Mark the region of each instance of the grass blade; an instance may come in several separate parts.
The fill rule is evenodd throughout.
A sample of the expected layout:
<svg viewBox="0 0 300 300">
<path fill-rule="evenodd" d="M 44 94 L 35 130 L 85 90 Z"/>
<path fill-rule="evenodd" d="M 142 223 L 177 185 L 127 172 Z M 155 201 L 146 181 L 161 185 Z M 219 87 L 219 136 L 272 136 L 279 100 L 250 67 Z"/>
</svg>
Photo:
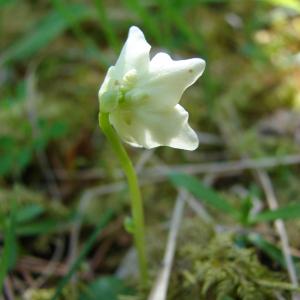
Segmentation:
<svg viewBox="0 0 300 300">
<path fill-rule="evenodd" d="M 136 0 L 123 0 L 122 2 L 132 11 L 136 13 L 140 18 L 143 23 L 144 27 L 146 28 L 148 32 L 152 34 L 158 44 L 162 45 L 164 44 L 164 40 L 162 36 L 161 32 L 158 26 L 157 25 L 157 21 L 153 16 L 153 14 L 150 14 L 148 8 L 144 7 L 143 2 Z"/>
<path fill-rule="evenodd" d="M 17 211 L 16 216 L 16 222 L 19 223 L 24 223 L 33 220 L 38 217 L 45 212 L 45 208 L 37 204 L 28 204 Z"/>
<path fill-rule="evenodd" d="M 195 177 L 181 173 L 171 173 L 170 178 L 171 182 L 177 187 L 182 187 L 186 189 L 191 193 L 197 198 L 200 199 L 210 205 L 222 212 L 229 214 L 237 218 L 237 212 L 235 208 L 229 203 L 227 199 L 224 198 L 219 194 L 212 189 L 204 185 L 198 180 Z"/>
<path fill-rule="evenodd" d="M 40 23 L 30 32 L 10 46 L 0 57 L 0 64 L 9 63 L 16 61 L 25 59 L 37 53 L 41 49 L 45 47 L 50 44 L 53 40 L 62 34 L 66 29 L 70 27 L 68 20 L 63 17 L 59 12 L 52 11 L 40 21 Z M 70 14 L 72 14 L 73 20 L 75 22 L 83 21 L 82 20 L 91 16 L 92 12 L 87 6 L 83 5 L 69 5 L 68 8 Z"/>
<path fill-rule="evenodd" d="M 4 244 L 0 262 L 0 293 L 1 293 L 6 276 L 9 269 L 14 265 L 16 250 L 16 246 L 15 225 L 15 212 L 16 208 L 15 205 L 15 201 L 12 201 L 11 208 L 11 212 L 9 218 L 6 220 L 4 228 Z"/>
<path fill-rule="evenodd" d="M 247 236 L 248 241 L 255 246 L 260 249 L 264 252 L 272 259 L 277 262 L 277 263 L 283 267 L 287 267 L 286 266 L 283 255 L 282 256 L 282 251 L 277 247 L 271 243 L 265 240 L 261 235 L 252 233 Z"/>
<path fill-rule="evenodd" d="M 264 222 L 278 220 L 276 219 L 289 220 L 297 218 L 300 218 L 300 205 L 299 203 L 295 203 L 273 210 L 269 210 L 258 214 L 252 217 L 251 222 L 252 223 Z"/>
<path fill-rule="evenodd" d="M 80 40 L 85 47 L 88 53 L 91 57 L 95 57 L 101 64 L 102 66 L 107 67 L 110 65 L 106 58 L 99 49 L 97 43 L 87 34 L 82 29 L 77 19 L 76 14 L 69 9 L 69 5 L 65 4 L 63 1 L 57 0 L 52 0 L 52 3 L 55 9 L 60 15 L 67 23 L 72 30 L 76 36 L 78 40 Z M 87 8 L 90 12 L 89 16 L 93 16 L 93 10 Z"/>
<path fill-rule="evenodd" d="M 121 45 L 117 35 L 113 28 L 112 23 L 108 17 L 105 6 L 102 0 L 93 0 L 97 11 L 98 15 L 99 22 L 106 36 L 108 42 L 112 47 L 117 54 L 120 51 Z"/>
</svg>

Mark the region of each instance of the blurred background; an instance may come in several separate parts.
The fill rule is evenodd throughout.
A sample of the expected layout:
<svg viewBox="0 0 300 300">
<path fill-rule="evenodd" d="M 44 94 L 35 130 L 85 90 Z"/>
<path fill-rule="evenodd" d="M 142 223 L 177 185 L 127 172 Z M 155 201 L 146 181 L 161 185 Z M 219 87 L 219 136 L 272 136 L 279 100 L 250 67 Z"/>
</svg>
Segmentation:
<svg viewBox="0 0 300 300">
<path fill-rule="evenodd" d="M 200 198 L 217 199 L 222 195 L 241 216 L 233 219 L 217 206 L 197 202 L 186 210 L 182 228 L 188 249 L 178 249 L 169 295 L 169 299 L 273 299 L 272 288 L 257 283 L 269 273 L 270 280 L 289 282 L 289 275 L 285 268 L 279 238 L 271 222 L 280 215 L 249 222 L 250 210 L 262 211 L 270 209 L 260 176 L 262 171 L 273 187 L 279 207 L 292 207 L 279 216 L 286 219 L 287 233 L 297 269 L 300 257 L 299 167 L 300 159 L 300 2 L 296 0 L 144 0 L 74 0 L 70 1 L 16 0 L 0 0 L 0 256 L 0 284 L 3 289 L 3 299 L 52 299 L 55 291 L 58 299 L 94 299 L 115 300 L 121 293 L 129 299 L 143 299 L 143 291 L 138 292 L 132 271 L 124 262 L 128 259 L 133 240 L 122 224 L 130 213 L 128 192 L 118 163 L 98 126 L 98 90 L 109 66 L 114 64 L 126 39 L 129 27 L 135 25 L 141 28 L 152 47 L 151 56 L 160 51 L 169 53 L 173 59 L 200 57 L 206 60 L 207 66 L 203 76 L 183 95 L 182 104 L 190 114 L 190 124 L 199 133 L 200 147 L 195 151 L 191 152 L 162 147 L 152 151 L 127 147 L 139 173 L 144 201 L 153 279 L 164 251 L 167 228 L 177 193 L 176 189 L 183 181 L 171 183 L 166 170 L 177 170 L 195 175 L 203 184 L 196 192 Z M 196 263 L 208 255 L 215 255 L 212 260 L 225 251 L 224 247 L 230 252 L 223 262 L 229 257 L 246 257 L 241 272 L 251 274 L 247 287 L 253 283 L 260 298 L 245 298 L 254 293 L 253 289 L 230 290 L 231 282 L 226 282 L 227 292 L 213 294 L 209 289 L 225 279 L 209 280 L 211 265 L 202 271 L 203 276 L 198 277 Z M 208 245 L 211 237 L 209 231 L 220 223 L 223 233 L 215 233 L 215 240 L 211 241 L 209 254 L 200 250 L 199 244 Z M 283 299 L 290 299 L 290 289 L 281 288 Z M 256 261 L 252 261 L 247 251 L 255 252 Z M 260 168 L 271 167 L 267 173 Z M 195 211 L 195 205 L 200 212 L 200 218 Z"/>
</svg>

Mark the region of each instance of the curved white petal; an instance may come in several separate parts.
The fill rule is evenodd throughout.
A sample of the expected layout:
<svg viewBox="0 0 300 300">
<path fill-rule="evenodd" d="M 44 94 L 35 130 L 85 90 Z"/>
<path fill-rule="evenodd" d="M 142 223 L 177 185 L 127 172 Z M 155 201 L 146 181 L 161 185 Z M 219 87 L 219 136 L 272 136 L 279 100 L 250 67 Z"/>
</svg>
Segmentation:
<svg viewBox="0 0 300 300">
<path fill-rule="evenodd" d="M 149 74 L 140 81 L 138 88 L 141 93 L 148 95 L 149 101 L 143 104 L 144 107 L 155 109 L 160 109 L 173 106 L 179 103 L 180 100 L 184 91 L 196 81 L 202 74 L 205 68 L 205 61 L 199 58 L 195 58 L 184 60 L 180 60 L 176 61 L 171 59 L 170 55 L 163 53 L 159 53 L 154 56 L 150 63 L 149 70 Z"/>
<path fill-rule="evenodd" d="M 119 57 L 115 65 L 117 76 L 121 79 L 129 70 L 136 69 L 138 73 L 142 73 L 147 71 L 149 67 L 150 57 L 149 59 L 149 54 L 151 46 L 147 42 L 142 31 L 136 26 L 132 26 L 129 30 L 128 38 L 122 49 Z"/>
<path fill-rule="evenodd" d="M 195 150 L 198 146 L 199 142 L 196 134 L 188 124 L 188 113 L 181 105 L 176 105 L 176 106 L 163 111 L 155 112 L 151 112 L 143 110 L 136 110 L 124 111 L 120 110 L 112 112 L 110 115 L 110 121 L 118 133 L 124 141 L 134 146 L 139 147 L 152 148 L 160 146 L 168 146 L 181 149 L 190 150 Z"/>
<path fill-rule="evenodd" d="M 111 89 L 111 87 L 115 71 L 115 67 L 114 66 L 110 66 L 108 70 L 103 82 L 99 89 L 98 96 L 99 97 L 105 92 L 110 89 Z"/>
</svg>

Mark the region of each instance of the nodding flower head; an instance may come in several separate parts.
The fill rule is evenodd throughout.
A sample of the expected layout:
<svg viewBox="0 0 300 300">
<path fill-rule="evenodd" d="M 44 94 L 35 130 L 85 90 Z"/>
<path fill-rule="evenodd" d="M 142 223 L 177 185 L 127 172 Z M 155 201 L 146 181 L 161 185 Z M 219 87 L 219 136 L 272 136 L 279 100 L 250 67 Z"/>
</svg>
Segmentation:
<svg viewBox="0 0 300 300">
<path fill-rule="evenodd" d="M 184 91 L 200 77 L 205 67 L 205 61 L 199 58 L 174 61 L 167 53 L 158 53 L 150 60 L 149 53 L 151 48 L 140 29 L 134 26 L 130 28 L 127 40 L 115 65 L 109 68 L 103 83 L 99 91 L 100 113 L 109 113 L 109 120 L 123 141 L 133 146 L 139 147 L 152 148 L 159 146 L 168 146 L 181 149 L 190 150 L 196 149 L 199 143 L 197 135 L 188 123 L 188 113 L 182 106 L 178 104 Z"/>
</svg>

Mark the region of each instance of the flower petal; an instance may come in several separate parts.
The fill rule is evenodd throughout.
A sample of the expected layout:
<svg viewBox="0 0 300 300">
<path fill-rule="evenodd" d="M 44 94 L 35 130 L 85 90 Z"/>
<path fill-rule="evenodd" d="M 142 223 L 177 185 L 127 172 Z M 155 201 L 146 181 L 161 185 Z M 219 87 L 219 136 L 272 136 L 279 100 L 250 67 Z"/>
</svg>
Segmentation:
<svg viewBox="0 0 300 300">
<path fill-rule="evenodd" d="M 115 71 L 115 67 L 114 66 L 110 66 L 108 70 L 103 82 L 99 89 L 98 96 L 100 99 L 100 96 L 104 94 L 104 93 L 110 89 L 111 89 L 112 82 L 114 75 Z"/>
<path fill-rule="evenodd" d="M 142 73 L 147 71 L 149 66 L 150 61 L 149 54 L 151 46 L 147 42 L 142 31 L 136 26 L 132 26 L 129 30 L 127 41 L 123 47 L 115 66 L 116 68 L 116 72 L 119 76 L 119 80 L 129 71 L 135 68 L 137 72 Z"/>
<path fill-rule="evenodd" d="M 136 110 L 124 111 L 120 110 L 112 112 L 110 115 L 110 121 L 123 140 L 133 146 L 139 147 L 152 148 L 160 146 L 168 146 L 181 149 L 190 150 L 195 150 L 198 146 L 199 143 L 197 135 L 188 124 L 188 113 L 181 105 L 176 105 L 176 106 L 163 111 L 155 112 L 151 112 L 143 110 Z"/>
<path fill-rule="evenodd" d="M 195 58 L 184 60 L 180 60 L 176 61 L 171 59 L 169 55 L 165 53 L 159 53 L 154 56 L 150 63 L 149 70 L 149 74 L 143 78 L 139 83 L 139 87 L 140 93 L 148 95 L 149 100 L 147 103 L 143 103 L 143 106 L 154 109 L 160 109 L 173 106 L 179 103 L 180 100 L 184 91 L 196 81 L 202 74 L 205 68 L 205 61 L 199 58 Z"/>
</svg>

